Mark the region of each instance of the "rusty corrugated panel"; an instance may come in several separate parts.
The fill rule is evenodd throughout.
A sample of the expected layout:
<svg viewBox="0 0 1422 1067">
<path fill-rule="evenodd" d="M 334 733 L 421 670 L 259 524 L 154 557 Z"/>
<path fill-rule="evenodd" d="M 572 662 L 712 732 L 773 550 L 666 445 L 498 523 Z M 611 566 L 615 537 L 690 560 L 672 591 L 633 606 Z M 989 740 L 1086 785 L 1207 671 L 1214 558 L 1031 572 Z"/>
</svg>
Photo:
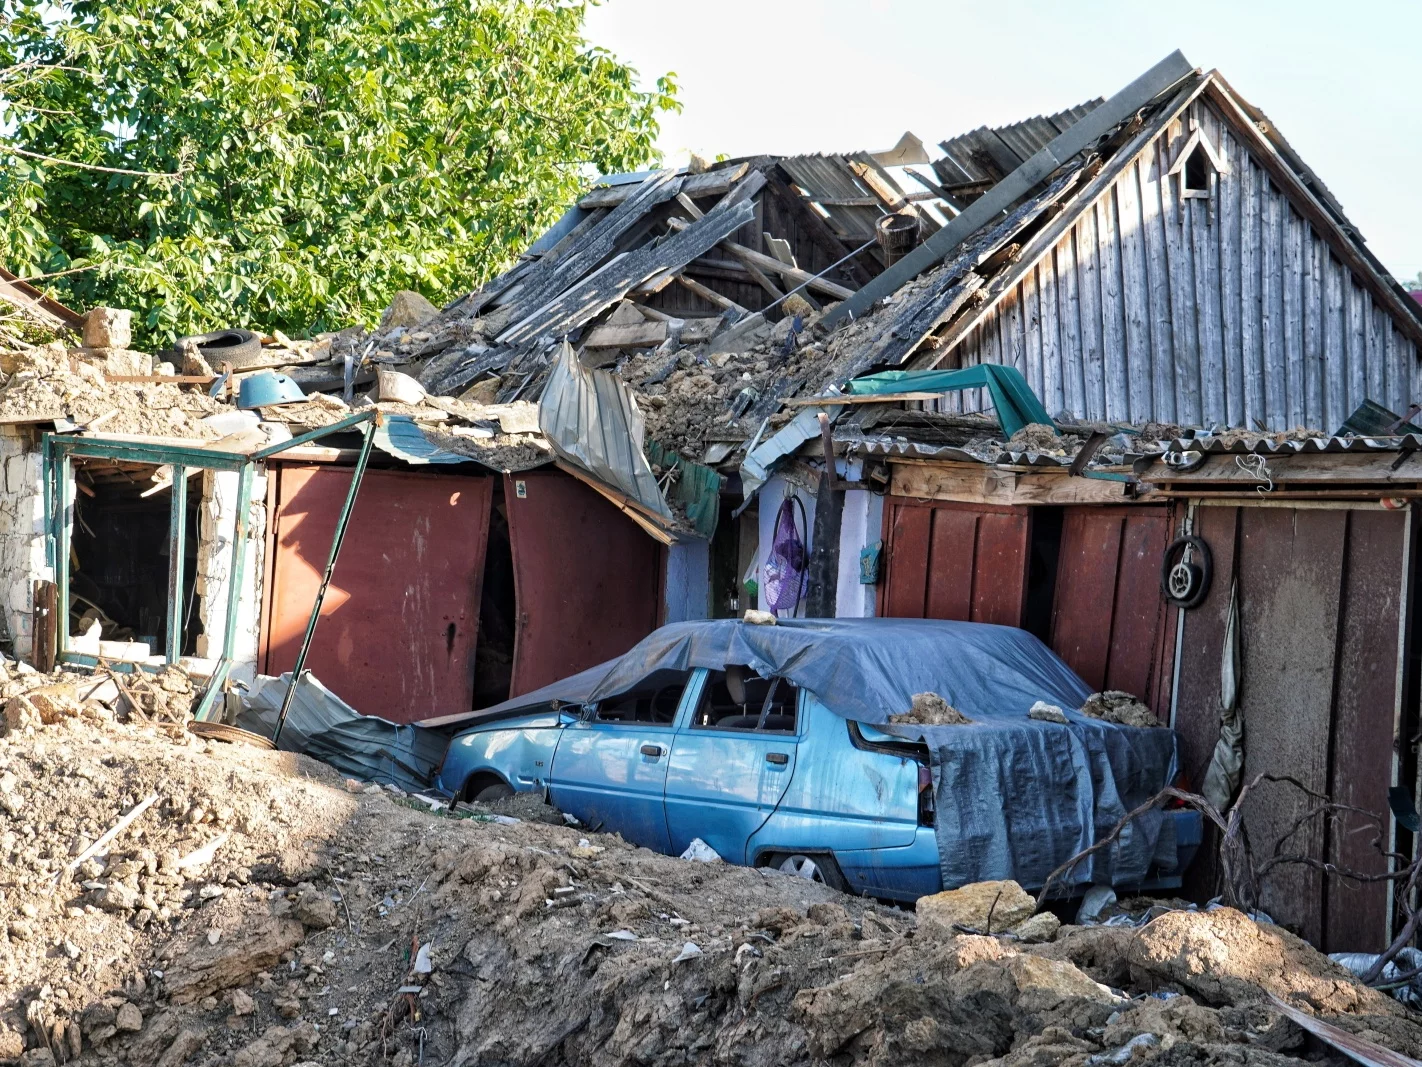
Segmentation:
<svg viewBox="0 0 1422 1067">
<path fill-rule="evenodd" d="M 624 652 L 658 625 L 661 602 L 662 551 L 659 545 L 603 497 L 564 472 L 542 471 L 507 476 L 505 485 L 518 611 L 511 698 L 601 663 Z"/>
<path fill-rule="evenodd" d="M 493 482 L 491 478 L 370 470 L 365 475 L 306 666 L 345 701 L 363 713 L 402 723 L 467 710 L 472 703 L 480 595 Z M 264 672 L 275 676 L 292 669 L 327 558 L 336 523 L 349 483 L 349 468 L 282 465 L 273 468 L 279 481 L 274 529 Z"/>
<path fill-rule="evenodd" d="M 891 497 L 884 511 L 886 556 L 880 615 L 897 617 L 932 618 L 1021 626 L 1024 618 L 1030 548 L 1030 508 L 935 502 L 930 505 Z"/>
</svg>

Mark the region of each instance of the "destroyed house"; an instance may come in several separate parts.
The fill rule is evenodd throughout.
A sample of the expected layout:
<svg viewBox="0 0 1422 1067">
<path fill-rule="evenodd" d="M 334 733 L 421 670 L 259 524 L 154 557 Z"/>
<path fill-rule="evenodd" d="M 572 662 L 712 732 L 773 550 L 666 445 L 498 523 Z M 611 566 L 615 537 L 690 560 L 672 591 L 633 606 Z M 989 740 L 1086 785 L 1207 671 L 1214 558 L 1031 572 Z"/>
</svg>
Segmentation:
<svg viewBox="0 0 1422 1067">
<path fill-rule="evenodd" d="M 515 267 L 394 346 L 429 360 L 420 376 L 429 389 L 540 401 L 574 353 L 589 410 L 640 413 L 620 422 L 646 449 L 620 463 L 560 422 L 542 421 L 553 448 L 580 461 L 625 513 L 672 532 L 667 572 L 687 611 L 726 615 L 766 603 L 784 501 L 805 556 L 794 614 L 929 616 L 1024 626 L 1043 638 L 1095 688 L 1129 690 L 1182 732 L 1182 771 L 1199 787 L 1219 735 L 1225 615 L 1235 604 L 1242 669 L 1237 708 L 1245 724 L 1241 774 L 1284 773 L 1387 817 L 1387 785 L 1414 781 L 1418 667 L 1408 632 L 1414 569 L 1411 466 L 1400 417 L 1345 427 L 1359 409 L 1407 413 L 1418 394 L 1422 310 L 1379 264 L 1326 188 L 1268 121 L 1216 73 L 1193 70 L 1177 54 L 1107 101 L 949 140 L 925 163 L 906 138 L 896 156 L 763 158 L 721 163 L 702 173 L 635 175 L 603 182 Z M 1269 899 L 1279 916 L 1334 947 L 1378 947 L 1394 919 L 1385 882 L 1332 887 L 1306 873 Z M 926 373 L 1011 367 L 1055 425 L 1011 430 L 984 377 L 960 389 Z M 1165 598 L 1161 564 L 1181 534 L 1203 539 L 1214 574 L 1200 601 L 1186 608 Z M 725 478 L 710 544 L 666 521 L 683 475 L 703 470 Z M 1319 828 L 1312 846 L 1374 872 L 1381 859 L 1356 828 Z M 1298 817 L 1300 798 L 1264 786 L 1270 810 L 1252 818 L 1261 837 Z M 1200 469 L 1176 485 L 1168 479 L 1208 439 Z M 910 371 L 899 383 L 849 384 L 881 371 Z M 1302 610 L 1315 643 L 1293 638 Z M 1207 871 L 1194 891 L 1211 895 Z"/>
<path fill-rule="evenodd" d="M 242 457 L 175 495 L 188 454 L 113 461 L 121 433 L 155 432 L 74 400 L 28 420 L 41 430 L 5 431 L 6 474 L 44 518 L 38 539 L 19 519 L 13 553 L 0 556 L 16 645 L 45 608 L 29 604 L 29 580 L 104 561 L 101 505 L 165 507 L 148 517 L 145 582 L 169 593 L 123 627 L 174 652 L 229 660 L 236 677 L 291 669 L 362 440 L 352 414 L 373 406 L 386 421 L 353 512 L 307 667 L 359 710 L 409 722 L 519 694 L 612 656 L 662 622 L 772 608 L 784 614 L 937 617 L 1023 626 L 1046 641 L 1094 688 L 1127 690 L 1180 730 L 1182 771 L 1198 787 L 1221 734 L 1221 675 L 1237 640 L 1243 774 L 1281 773 L 1386 814 L 1387 786 L 1416 780 L 1418 665 L 1409 632 L 1416 557 L 1412 503 L 1422 491 L 1404 416 L 1418 395 L 1422 309 L 1382 269 L 1329 193 L 1260 112 L 1176 53 L 1112 97 L 928 147 L 908 134 L 890 151 L 747 159 L 601 179 L 507 271 L 462 299 L 271 356 L 308 391 L 305 403 L 263 410 L 260 443 L 193 426 L 227 410 L 183 393 L 192 418 L 169 429 L 183 443 Z M 1358 949 L 1386 941 L 1394 913 L 1383 881 L 1344 891 L 1309 874 L 1268 903 L 1319 943 Z M 1171 602 L 1161 586 L 1168 550 L 1185 533 L 1203 539 L 1212 579 Z M 1320 827 L 1315 847 L 1364 867 L 1377 860 L 1357 833 Z M 1280 794 L 1258 824 L 1261 836 L 1298 816 L 1298 798 Z M 337 426 L 337 434 L 272 450 L 272 422 L 299 438 Z M 72 657 L 83 614 L 71 610 L 55 644 Z M 235 542 L 248 562 L 235 584 L 226 561 Z M 70 456 L 74 478 L 55 482 L 58 452 Z M 1406 833 L 1388 825 L 1389 842 L 1408 852 Z M 250 462 L 249 507 L 237 490 Z M 243 590 L 231 612 L 224 582 Z"/>
</svg>

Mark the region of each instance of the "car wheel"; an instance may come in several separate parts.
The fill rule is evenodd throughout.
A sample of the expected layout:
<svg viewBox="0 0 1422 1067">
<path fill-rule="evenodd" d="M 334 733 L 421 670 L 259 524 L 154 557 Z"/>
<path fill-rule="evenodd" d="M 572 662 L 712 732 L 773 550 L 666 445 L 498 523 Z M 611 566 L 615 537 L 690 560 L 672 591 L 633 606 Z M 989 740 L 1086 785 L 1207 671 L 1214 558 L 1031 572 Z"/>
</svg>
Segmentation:
<svg viewBox="0 0 1422 1067">
<path fill-rule="evenodd" d="M 504 783 L 500 782 L 485 786 L 477 791 L 472 798 L 473 802 L 485 804 L 491 803 L 511 797 L 515 794 L 515 789 Z"/>
<path fill-rule="evenodd" d="M 779 862 L 774 864 L 781 872 L 810 881 L 816 882 L 841 891 L 845 889 L 844 881 L 833 859 L 829 856 L 794 853 L 780 857 Z"/>
</svg>

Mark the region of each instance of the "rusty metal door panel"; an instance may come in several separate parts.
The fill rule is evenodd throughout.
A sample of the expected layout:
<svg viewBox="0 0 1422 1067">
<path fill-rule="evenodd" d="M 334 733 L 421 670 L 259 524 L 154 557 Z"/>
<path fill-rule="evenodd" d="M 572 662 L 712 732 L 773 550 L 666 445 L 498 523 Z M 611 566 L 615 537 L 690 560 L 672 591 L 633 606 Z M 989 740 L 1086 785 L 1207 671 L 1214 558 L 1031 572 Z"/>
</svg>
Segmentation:
<svg viewBox="0 0 1422 1067">
<path fill-rule="evenodd" d="M 308 658 L 308 668 L 326 685 L 361 712 L 403 723 L 470 709 L 480 598 L 493 479 L 370 469 L 362 484 Z M 265 672 L 275 674 L 292 669 L 324 569 L 337 519 L 350 482 L 348 467 L 282 465 L 272 468 L 278 481 L 265 645 Z"/>
<path fill-rule="evenodd" d="M 974 571 L 972 621 L 1020 627 L 1024 620 L 1030 552 L 1030 514 L 1025 507 L 1010 510 L 984 512 L 979 519 Z"/>
<path fill-rule="evenodd" d="M 1395 714 L 1397 709 L 1398 629 L 1402 613 L 1402 575 L 1407 527 L 1403 513 L 1357 510 L 1348 512 L 1348 539 L 1339 638 L 1329 794 L 1335 801 L 1380 814 L 1386 828 L 1388 812 L 1387 788 L 1393 780 Z M 1325 950 L 1381 951 L 1386 941 L 1388 895 L 1385 883 L 1330 879 L 1326 886 Z M 1374 874 L 1384 873 L 1388 867 L 1377 847 L 1373 821 L 1347 814 L 1329 828 L 1328 859 L 1343 868 Z"/>
<path fill-rule="evenodd" d="M 933 619 L 971 620 L 973 616 L 975 555 L 978 533 L 978 516 L 974 512 L 944 508 L 926 509 L 933 516 L 926 616 Z"/>
<path fill-rule="evenodd" d="M 658 626 L 662 596 L 663 553 L 661 547 L 603 497 L 567 474 L 557 471 L 535 471 L 506 477 L 505 487 L 519 615 L 510 696 L 517 696 L 622 654 Z"/>
<path fill-rule="evenodd" d="M 931 508 L 891 503 L 885 508 L 886 538 L 886 570 L 881 614 L 889 617 L 924 618 L 929 569 L 930 543 L 933 512 Z"/>
<path fill-rule="evenodd" d="M 1153 705 L 1153 680 L 1159 665 L 1159 650 L 1164 637 L 1167 606 L 1160 586 L 1160 570 L 1162 557 L 1171 540 L 1172 528 L 1170 511 L 1166 508 L 1141 508 L 1125 515 L 1112 626 L 1112 649 L 1106 683 L 1109 688 L 1131 692 L 1153 707 L 1165 719 L 1169 708 Z"/>
<path fill-rule="evenodd" d="M 1114 610 L 1122 530 L 1126 520 L 1119 512 L 1087 508 L 1067 508 L 1064 513 L 1053 606 L 1051 647 L 1094 690 L 1104 689 L 1111 652 Z"/>
<path fill-rule="evenodd" d="M 1291 776 L 1318 794 L 1328 790 L 1328 757 L 1339 612 L 1348 511 L 1245 507 L 1241 513 L 1238 564 L 1243 663 L 1240 703 L 1245 725 L 1245 782 L 1262 773 Z M 1323 909 L 1323 875 L 1319 871 L 1297 866 L 1276 867 L 1262 890 L 1261 906 L 1279 921 L 1296 925 L 1303 936 L 1314 944 L 1321 944 Z M 1246 805 L 1244 824 L 1256 851 L 1266 855 L 1313 803 L 1285 783 L 1261 783 Z M 1290 850 L 1315 857 L 1324 855 L 1324 826 L 1314 818 L 1290 838 Z"/>
<path fill-rule="evenodd" d="M 885 510 L 886 568 L 880 610 L 886 616 L 984 622 L 1020 626 L 1025 611 L 1031 513 L 1028 508 L 948 503 L 921 504 L 914 502 L 891 500 Z"/>
<path fill-rule="evenodd" d="M 1092 688 L 1125 690 L 1152 706 L 1156 695 L 1156 673 L 1162 669 L 1161 645 L 1165 629 L 1165 606 L 1159 583 L 1160 560 L 1170 540 L 1171 521 L 1169 508 L 1143 507 L 1118 508 L 1070 507 L 1065 509 L 1053 607 L 1052 647 Z"/>
</svg>

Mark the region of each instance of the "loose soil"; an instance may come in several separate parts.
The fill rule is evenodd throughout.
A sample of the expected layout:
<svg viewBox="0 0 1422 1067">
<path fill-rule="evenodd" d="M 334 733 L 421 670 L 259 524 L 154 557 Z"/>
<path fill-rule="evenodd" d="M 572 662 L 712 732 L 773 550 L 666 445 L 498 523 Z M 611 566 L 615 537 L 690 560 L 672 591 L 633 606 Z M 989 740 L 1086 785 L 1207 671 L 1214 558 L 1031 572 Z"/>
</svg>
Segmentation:
<svg viewBox="0 0 1422 1067">
<path fill-rule="evenodd" d="M 18 706 L 0 746 L 0 1061 L 177 1067 L 284 1067 L 293 1063 L 425 1065 L 823 1064 L 1082 1065 L 1130 1045 L 1135 1063 L 1284 1065 L 1305 1053 L 1302 1033 L 1269 1007 L 1270 994 L 1413 1056 L 1422 1053 L 1422 1018 L 1357 982 L 1298 938 L 1230 911 L 1165 913 L 1142 928 L 1033 925 L 1035 936 L 982 936 L 777 872 L 669 858 L 569 824 L 535 797 L 435 812 L 421 799 L 350 781 L 306 757 L 196 739 L 177 722 L 141 724 L 107 689 L 47 700 L 67 680 L 16 674 L 11 679 L 41 718 Z M 69 870 L 120 817 L 156 797 L 113 843 Z"/>
</svg>

